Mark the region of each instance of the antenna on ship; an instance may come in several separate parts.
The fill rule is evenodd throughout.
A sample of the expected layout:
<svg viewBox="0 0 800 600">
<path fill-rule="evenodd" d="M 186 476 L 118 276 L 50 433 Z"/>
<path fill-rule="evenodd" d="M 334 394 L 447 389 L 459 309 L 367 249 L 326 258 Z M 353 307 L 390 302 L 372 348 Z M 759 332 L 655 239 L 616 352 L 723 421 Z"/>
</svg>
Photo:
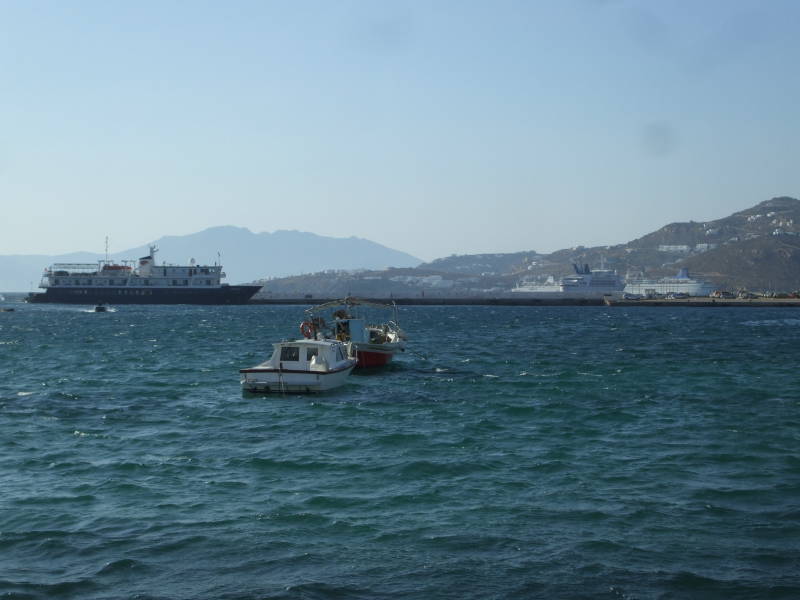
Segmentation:
<svg viewBox="0 0 800 600">
<path fill-rule="evenodd" d="M 108 262 L 109 260 L 109 249 L 108 236 L 106 236 L 105 239 L 105 261 Z"/>
</svg>

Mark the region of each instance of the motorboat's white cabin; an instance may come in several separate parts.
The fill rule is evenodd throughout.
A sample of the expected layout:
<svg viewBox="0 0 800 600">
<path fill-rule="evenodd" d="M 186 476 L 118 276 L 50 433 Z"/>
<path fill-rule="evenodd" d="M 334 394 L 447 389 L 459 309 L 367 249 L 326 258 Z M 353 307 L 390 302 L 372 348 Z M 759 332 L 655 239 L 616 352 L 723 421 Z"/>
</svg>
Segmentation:
<svg viewBox="0 0 800 600">
<path fill-rule="evenodd" d="M 302 339 L 290 342 L 282 342 L 274 344 L 274 350 L 271 358 L 262 365 L 264 366 L 271 365 L 274 369 L 299 371 L 322 371 L 335 370 L 338 365 L 346 363 L 351 359 L 347 345 L 338 341 Z"/>
<path fill-rule="evenodd" d="M 280 391 L 317 392 L 341 386 L 356 364 L 356 359 L 352 352 L 352 346 L 335 340 L 322 340 L 302 339 L 274 344 L 273 354 L 268 360 L 254 367 L 240 370 L 242 386 L 249 391 Z"/>
</svg>

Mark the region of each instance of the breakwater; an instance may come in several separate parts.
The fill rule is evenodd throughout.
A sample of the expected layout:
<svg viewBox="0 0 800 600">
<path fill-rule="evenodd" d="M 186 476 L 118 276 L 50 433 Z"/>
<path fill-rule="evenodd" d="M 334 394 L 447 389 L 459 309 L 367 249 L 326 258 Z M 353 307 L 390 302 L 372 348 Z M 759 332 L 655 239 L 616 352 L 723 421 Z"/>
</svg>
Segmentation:
<svg viewBox="0 0 800 600">
<path fill-rule="evenodd" d="M 662 299 L 618 300 L 595 298 L 559 298 L 555 299 L 500 297 L 412 297 L 408 298 L 364 298 L 364 300 L 379 303 L 394 303 L 399 306 L 603 306 L 648 306 L 652 307 L 675 306 L 710 307 L 800 307 L 800 298 L 790 298 L 720 299 L 702 297 L 693 297 L 685 299 Z M 317 305 L 337 300 L 334 298 L 258 298 L 250 300 L 249 304 L 258 305 Z"/>
<path fill-rule="evenodd" d="M 640 307 L 772 307 L 800 307 L 800 298 L 763 298 L 743 299 L 737 298 L 729 299 L 723 298 L 691 297 L 683 299 L 658 299 L 618 300 L 606 299 L 605 304 L 609 306 Z"/>
</svg>

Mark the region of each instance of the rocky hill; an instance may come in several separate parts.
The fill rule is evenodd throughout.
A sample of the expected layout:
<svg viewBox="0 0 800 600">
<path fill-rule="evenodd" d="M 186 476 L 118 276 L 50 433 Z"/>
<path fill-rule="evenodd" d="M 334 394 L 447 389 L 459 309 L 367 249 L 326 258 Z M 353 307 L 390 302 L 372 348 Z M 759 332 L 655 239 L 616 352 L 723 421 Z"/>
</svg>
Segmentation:
<svg viewBox="0 0 800 600">
<path fill-rule="evenodd" d="M 661 246 L 673 246 L 684 245 L 694 249 L 709 244 L 718 245 L 777 234 L 786 233 L 800 234 L 800 201 L 787 197 L 779 197 L 762 202 L 751 208 L 714 221 L 700 223 L 692 222 L 673 223 L 629 243 L 625 246 L 636 248 L 657 248 Z"/>
<path fill-rule="evenodd" d="M 204 263 L 222 261 L 231 283 L 258 281 L 266 282 L 265 295 L 335 297 L 351 294 L 379 297 L 402 296 L 473 296 L 506 294 L 520 281 L 559 278 L 573 272 L 572 263 L 616 269 L 621 275 L 655 277 L 675 274 L 683 266 L 695 276 L 713 281 L 719 288 L 784 291 L 800 290 L 800 200 L 780 196 L 760 203 L 753 207 L 713 221 L 672 223 L 625 244 L 593 247 L 578 246 L 546 254 L 527 252 L 449 256 L 423 264 L 414 257 L 360 238 L 331 238 L 303 232 L 285 231 L 258 234 L 240 227 L 216 227 L 187 236 L 168 236 L 155 241 L 161 250 L 157 260 L 178 263 L 194 258 Z M 0 256 L 0 291 L 26 291 L 36 284 L 43 268 L 54 262 L 93 262 L 103 257 L 98 254 L 85 253 L 57 256 Z M 147 253 L 146 245 L 111 256 L 116 259 L 134 259 Z"/>
<path fill-rule="evenodd" d="M 800 236 L 788 235 L 783 234 L 746 240 L 736 243 L 728 244 L 705 253 L 686 258 L 680 263 L 689 268 L 691 272 L 716 281 L 720 287 L 731 290 L 745 289 L 754 290 L 791 291 L 800 290 Z"/>
<path fill-rule="evenodd" d="M 409 297 L 462 297 L 502 295 L 513 286 L 516 278 L 507 274 L 478 276 L 440 272 L 419 268 L 391 269 L 376 271 L 361 270 L 355 271 L 329 271 L 264 281 L 264 287 L 257 297 L 287 298 L 340 298 L 351 295 L 376 298 Z"/>
<path fill-rule="evenodd" d="M 266 292 L 276 295 L 310 294 L 339 296 L 349 293 L 374 296 L 429 296 L 496 295 L 507 293 L 521 280 L 543 280 L 549 277 L 559 278 L 573 272 L 573 263 L 616 269 L 620 275 L 654 277 L 673 275 L 682 267 L 688 267 L 692 275 L 709 280 L 722 289 L 746 289 L 764 291 L 792 291 L 800 289 L 800 200 L 787 197 L 778 197 L 760 203 L 751 208 L 713 221 L 672 223 L 625 244 L 594 247 L 574 247 L 543 255 L 534 251 L 502 254 L 455 255 L 423 264 L 414 269 L 325 274 L 268 282 Z"/>
<path fill-rule="evenodd" d="M 534 261 L 543 257 L 534 251 L 526 252 L 490 254 L 462 255 L 452 255 L 448 257 L 436 259 L 430 262 L 419 265 L 419 269 L 448 273 L 455 273 L 467 275 L 490 275 L 510 273 L 528 261 Z"/>
<path fill-rule="evenodd" d="M 538 263 L 524 268 L 528 277 L 542 277 L 548 274 L 560 276 L 570 272 L 572 262 L 587 263 L 596 268 L 602 263 L 624 275 L 654 277 L 673 275 L 682 267 L 687 267 L 693 275 L 707 279 L 726 289 L 781 290 L 795 290 L 800 288 L 800 262 L 796 262 L 794 248 L 800 244 L 800 200 L 787 197 L 778 197 L 760 203 L 751 208 L 713 221 L 672 223 L 625 244 L 590 248 L 580 247 L 561 250 L 542 257 Z"/>
</svg>

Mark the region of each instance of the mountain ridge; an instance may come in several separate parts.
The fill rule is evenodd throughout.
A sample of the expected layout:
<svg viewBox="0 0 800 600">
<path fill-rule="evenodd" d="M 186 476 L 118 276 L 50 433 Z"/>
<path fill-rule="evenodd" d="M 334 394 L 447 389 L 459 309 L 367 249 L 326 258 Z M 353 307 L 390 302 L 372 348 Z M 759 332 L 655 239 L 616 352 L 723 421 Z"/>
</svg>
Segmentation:
<svg viewBox="0 0 800 600">
<path fill-rule="evenodd" d="M 187 264 L 191 257 L 204 264 L 222 263 L 229 283 L 242 283 L 323 269 L 347 269 L 416 266 L 423 261 L 409 254 L 389 248 L 373 241 L 358 237 L 336 238 L 306 232 L 287 230 L 255 233 L 245 227 L 230 225 L 219 225 L 186 235 L 165 235 L 154 241 L 108 255 L 111 260 L 134 260 L 149 253 L 149 245 L 154 244 L 158 247 L 157 261 L 165 260 L 173 264 Z M 105 258 L 105 253 L 74 252 L 55 255 L 0 255 L 0 291 L 27 291 L 39 284 L 38 277 L 45 268 L 56 262 L 80 262 L 93 263 Z"/>
<path fill-rule="evenodd" d="M 624 244 L 589 247 L 580 246 L 558 250 L 549 254 L 530 251 L 512 253 L 453 255 L 421 264 L 416 269 L 354 274 L 318 274 L 314 277 L 293 277 L 269 282 L 264 291 L 273 295 L 302 294 L 339 296 L 350 292 L 374 296 L 397 296 L 437 295 L 452 296 L 505 294 L 522 280 L 543 280 L 548 277 L 559 278 L 573 273 L 573 264 L 588 264 L 594 268 L 604 265 L 626 275 L 654 278 L 677 274 L 680 268 L 687 267 L 692 275 L 707 279 L 722 289 L 739 289 L 792 291 L 800 289 L 800 201 L 785 195 L 760 202 L 751 207 L 721 218 L 703 222 L 673 222 Z"/>
<path fill-rule="evenodd" d="M 800 200 L 781 195 L 716 220 L 673 222 L 622 245 L 565 248 L 545 255 L 534 250 L 511 253 L 452 255 L 424 263 L 410 255 L 355 236 L 335 238 L 294 230 L 254 233 L 245 227 L 222 225 L 184 236 L 164 236 L 155 242 L 171 262 L 196 259 L 201 263 L 223 263 L 230 282 L 266 281 L 269 294 L 324 294 L 336 296 L 353 292 L 366 295 L 435 294 L 503 294 L 521 280 L 563 276 L 571 273 L 573 264 L 605 265 L 623 274 L 637 274 L 650 278 L 673 275 L 682 267 L 688 267 L 693 275 L 711 280 L 723 289 L 800 290 Z M 77 252 L 57 256 L 37 255 L 0 255 L 0 291 L 21 291 L 35 283 L 31 279 L 52 262 L 94 262 L 104 257 L 100 254 Z M 110 255 L 114 259 L 135 259 L 149 252 L 147 244 Z M 17 288 L 7 286 L 10 279 L 17 282 Z"/>
</svg>

